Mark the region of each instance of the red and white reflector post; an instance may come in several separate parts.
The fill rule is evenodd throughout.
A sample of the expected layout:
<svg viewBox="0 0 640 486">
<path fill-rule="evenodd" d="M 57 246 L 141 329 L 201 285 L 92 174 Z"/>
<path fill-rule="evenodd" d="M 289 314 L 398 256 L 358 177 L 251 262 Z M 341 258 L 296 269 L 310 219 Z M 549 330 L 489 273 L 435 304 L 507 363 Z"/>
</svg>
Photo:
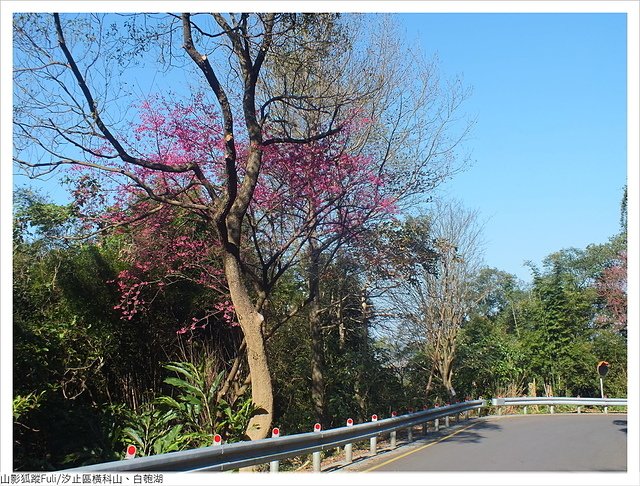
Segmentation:
<svg viewBox="0 0 640 486">
<path fill-rule="evenodd" d="M 213 438 L 213 445 L 216 446 L 220 446 L 222 443 L 222 439 L 221 435 L 217 434 L 215 434 Z"/>
<path fill-rule="evenodd" d="M 129 445 L 126 450 L 125 459 L 131 459 L 135 457 L 137 450 L 136 446 L 134 445 Z"/>
<path fill-rule="evenodd" d="M 316 451 L 318 452 L 313 452 L 312 456 L 313 460 L 313 471 L 316 472 L 321 472 L 321 455 L 320 451 Z M 313 428 L 314 433 L 320 433 L 322 429 L 322 427 L 320 423 L 316 423 Z"/>
<path fill-rule="evenodd" d="M 270 464 L 270 471 L 271 473 L 275 473 L 279 472 L 279 461 L 275 460 L 277 461 L 271 461 Z M 272 429 L 272 431 L 271 438 L 279 438 L 280 436 L 280 430 L 278 427 L 276 427 Z"/>
<path fill-rule="evenodd" d="M 352 455 L 352 443 L 348 443 L 346 444 L 345 445 L 345 464 L 350 464 L 353 462 Z M 348 418 L 346 422 L 346 426 L 348 427 L 352 427 L 354 423 L 352 418 Z"/>
<path fill-rule="evenodd" d="M 375 436 L 370 438 L 370 454 L 372 455 L 376 455 L 377 453 L 377 436 Z M 374 413 L 371 417 L 371 421 L 373 422 L 377 422 L 379 417 L 375 414 Z"/>
</svg>

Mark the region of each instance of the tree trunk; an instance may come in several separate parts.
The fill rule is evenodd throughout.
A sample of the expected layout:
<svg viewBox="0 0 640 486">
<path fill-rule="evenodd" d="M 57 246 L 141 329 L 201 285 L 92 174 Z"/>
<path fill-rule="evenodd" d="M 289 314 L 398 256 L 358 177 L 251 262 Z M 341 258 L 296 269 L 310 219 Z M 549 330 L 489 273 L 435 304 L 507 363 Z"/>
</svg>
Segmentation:
<svg viewBox="0 0 640 486">
<path fill-rule="evenodd" d="M 367 419 L 367 402 L 366 398 L 367 393 L 361 389 L 360 382 L 361 384 L 362 378 L 361 373 L 358 373 L 354 383 L 354 398 L 359 408 L 359 413 L 361 418 L 365 420 Z"/>
<path fill-rule="evenodd" d="M 448 360 L 443 377 L 443 383 L 446 389 L 450 399 L 453 400 L 456 398 L 456 392 L 454 388 L 452 383 L 453 375 L 453 364 L 452 360 Z"/>
<path fill-rule="evenodd" d="M 267 438 L 273 418 L 273 389 L 268 364 L 263 329 L 264 318 L 255 308 L 248 293 L 237 259 L 231 254 L 225 252 L 223 256 L 224 267 L 231 297 L 240 325 L 245 337 L 247 353 L 247 357 L 251 379 L 252 400 L 257 409 L 256 413 L 250 420 L 246 433 L 250 440 Z"/>
<path fill-rule="evenodd" d="M 320 304 L 319 278 L 320 253 L 316 250 L 312 246 L 309 253 L 309 271 L 308 269 L 310 303 L 308 316 L 309 320 L 311 343 L 311 397 L 316 420 L 321 423 L 323 427 L 327 425 L 326 421 L 327 411 L 326 403 L 324 369 L 325 368 L 324 351 L 324 343 L 322 331 Z"/>
<path fill-rule="evenodd" d="M 425 389 L 425 399 L 426 401 L 429 397 L 433 384 L 433 380 L 435 372 L 435 365 L 436 364 L 432 365 L 428 380 Z"/>
<path fill-rule="evenodd" d="M 316 420 L 326 427 L 326 402 L 324 370 L 325 365 L 324 360 L 324 347 L 318 302 L 314 300 L 311 304 L 309 315 L 309 319 L 311 340 L 311 380 L 312 384 L 311 388 L 312 402 Z"/>
</svg>

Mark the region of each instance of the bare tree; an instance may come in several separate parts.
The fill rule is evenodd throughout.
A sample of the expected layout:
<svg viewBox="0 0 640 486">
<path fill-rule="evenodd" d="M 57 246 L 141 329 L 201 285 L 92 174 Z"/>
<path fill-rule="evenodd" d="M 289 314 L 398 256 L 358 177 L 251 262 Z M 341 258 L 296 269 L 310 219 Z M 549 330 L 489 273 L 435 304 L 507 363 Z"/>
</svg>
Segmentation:
<svg viewBox="0 0 640 486">
<path fill-rule="evenodd" d="M 439 380 L 452 398 L 457 394 L 453 386 L 454 366 L 458 334 L 468 314 L 480 298 L 473 280 L 481 268 L 481 228 L 478 223 L 476 212 L 463 209 L 458 203 L 436 202 L 433 213 L 407 224 L 422 228 L 422 234 L 417 233 L 413 236 L 428 241 L 437 254 L 430 266 L 415 266 L 415 273 L 400 279 L 400 285 L 390 291 L 388 298 L 396 314 L 400 318 L 402 338 L 407 342 L 419 345 L 427 359 L 425 370 L 428 374 L 428 378 L 425 393 L 429 395 L 435 379 Z"/>
</svg>

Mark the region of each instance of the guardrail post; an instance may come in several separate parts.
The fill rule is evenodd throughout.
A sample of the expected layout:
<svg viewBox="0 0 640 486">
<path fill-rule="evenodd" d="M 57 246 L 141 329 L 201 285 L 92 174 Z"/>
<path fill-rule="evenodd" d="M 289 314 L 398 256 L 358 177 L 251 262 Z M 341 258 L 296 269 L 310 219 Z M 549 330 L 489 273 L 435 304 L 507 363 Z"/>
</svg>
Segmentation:
<svg viewBox="0 0 640 486">
<path fill-rule="evenodd" d="M 608 414 L 608 406 L 605 406 L 604 409 L 604 413 L 607 414 Z"/>
<path fill-rule="evenodd" d="M 276 460 L 270 462 L 270 471 L 271 473 L 275 473 L 279 472 L 279 462 L 280 461 Z M 276 427 L 272 429 L 272 438 L 276 439 L 279 438 L 280 434 L 280 429 Z"/>
<path fill-rule="evenodd" d="M 353 461 L 353 457 L 352 452 L 353 447 L 352 443 L 347 443 L 349 444 L 345 444 L 345 463 L 350 465 Z M 346 422 L 346 426 L 348 427 L 352 427 L 353 425 L 353 419 L 349 418 Z"/>
<path fill-rule="evenodd" d="M 439 431 L 439 420 L 437 417 L 434 421 L 434 431 L 437 432 Z"/>
<path fill-rule="evenodd" d="M 527 406 L 524 406 L 523 411 L 524 414 L 526 415 L 528 412 Z"/>
<path fill-rule="evenodd" d="M 372 455 L 376 455 L 377 453 L 377 436 L 375 436 L 370 438 L 370 454 Z M 373 422 L 377 422 L 378 418 L 379 417 L 376 414 L 372 415 L 371 420 Z"/>
<path fill-rule="evenodd" d="M 317 451 L 312 453 L 313 471 L 316 472 L 320 472 L 321 470 L 321 451 Z M 317 422 L 314 426 L 314 432 L 318 434 L 321 430 L 321 424 Z"/>
<path fill-rule="evenodd" d="M 550 414 L 554 414 L 555 411 L 554 406 L 555 405 L 550 405 Z"/>
<path fill-rule="evenodd" d="M 397 435 L 396 430 L 394 430 L 390 432 L 390 446 L 393 450 L 397 447 Z M 393 418 L 397 416 L 397 412 L 393 411 L 391 415 L 392 417 Z"/>
<path fill-rule="evenodd" d="M 497 399 L 491 401 L 497 406 L 497 411 L 498 415 L 502 415 L 502 410 L 501 405 L 505 404 L 504 403 L 504 401 L 501 396 L 498 396 Z"/>
</svg>

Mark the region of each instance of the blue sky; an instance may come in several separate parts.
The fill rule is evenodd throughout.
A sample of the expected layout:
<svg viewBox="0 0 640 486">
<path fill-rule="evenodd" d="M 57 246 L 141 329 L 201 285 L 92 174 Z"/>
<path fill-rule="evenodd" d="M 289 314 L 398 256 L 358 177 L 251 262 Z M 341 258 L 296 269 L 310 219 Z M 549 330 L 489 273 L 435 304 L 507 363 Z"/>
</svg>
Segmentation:
<svg viewBox="0 0 640 486">
<path fill-rule="evenodd" d="M 588 244 L 605 242 L 619 230 L 620 205 L 627 171 L 626 132 L 627 99 L 626 92 L 626 16 L 622 14 L 437 14 L 403 14 L 407 38 L 419 42 L 426 53 L 438 55 L 443 76 L 460 74 L 474 92 L 465 108 L 478 122 L 465 146 L 472 152 L 473 166 L 444 186 L 445 196 L 459 199 L 468 209 L 478 209 L 485 224 L 486 264 L 514 274 L 528 282 L 531 272 L 521 264 L 528 259 L 537 264 L 551 252 L 570 247 L 585 248 Z"/>
</svg>

